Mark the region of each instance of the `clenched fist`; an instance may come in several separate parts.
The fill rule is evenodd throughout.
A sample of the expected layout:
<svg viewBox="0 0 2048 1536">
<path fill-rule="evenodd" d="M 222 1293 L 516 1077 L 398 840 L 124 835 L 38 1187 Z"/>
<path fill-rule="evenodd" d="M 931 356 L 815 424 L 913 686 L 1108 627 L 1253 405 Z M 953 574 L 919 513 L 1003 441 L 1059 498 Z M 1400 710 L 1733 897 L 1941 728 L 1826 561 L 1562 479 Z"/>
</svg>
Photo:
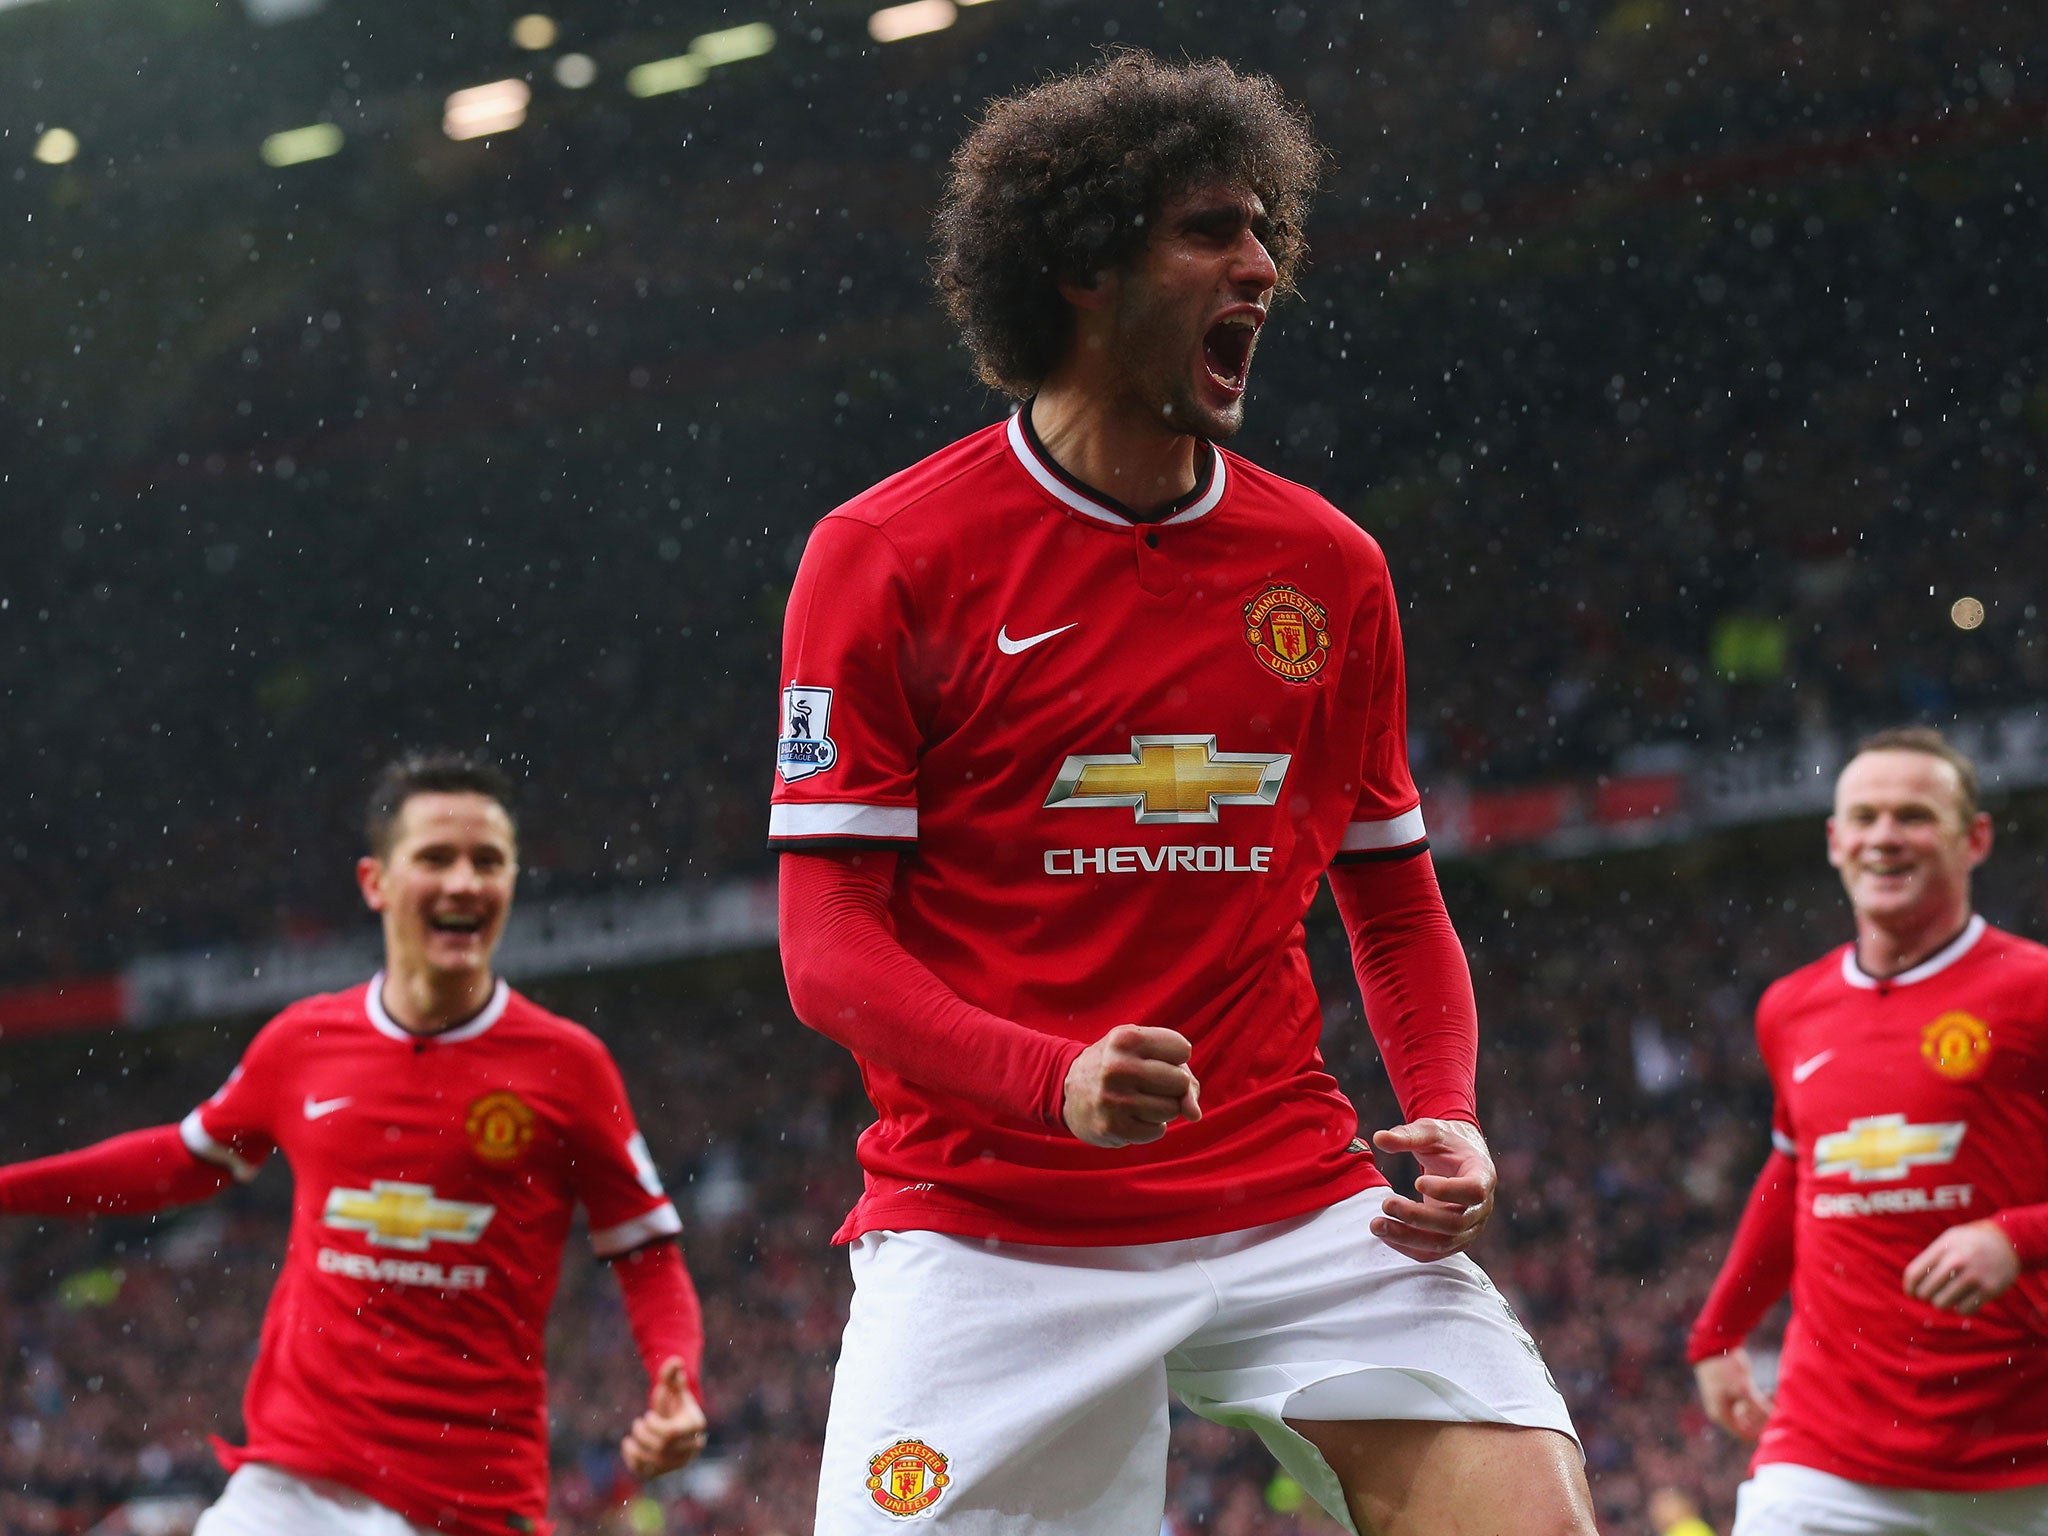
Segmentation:
<svg viewBox="0 0 2048 1536">
<path fill-rule="evenodd" d="M 1065 1081 L 1063 1119 L 1075 1136 L 1092 1145 L 1108 1148 L 1157 1141 L 1175 1120 L 1200 1120 L 1199 1085 L 1188 1065 L 1193 1050 L 1189 1041 L 1172 1029 L 1121 1024 L 1083 1051 L 1070 1067 Z"/>
</svg>

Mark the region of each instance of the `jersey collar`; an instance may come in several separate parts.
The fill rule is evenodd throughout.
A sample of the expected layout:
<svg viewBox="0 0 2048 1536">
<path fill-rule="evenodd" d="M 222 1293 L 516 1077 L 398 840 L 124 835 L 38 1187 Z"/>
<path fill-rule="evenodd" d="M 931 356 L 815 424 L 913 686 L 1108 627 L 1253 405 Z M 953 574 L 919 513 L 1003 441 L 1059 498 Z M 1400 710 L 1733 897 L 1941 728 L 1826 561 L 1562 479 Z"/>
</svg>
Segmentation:
<svg viewBox="0 0 2048 1536">
<path fill-rule="evenodd" d="M 431 1034 L 417 1034 L 407 1030 L 391 1018 L 381 1000 L 381 991 L 385 974 L 381 969 L 369 984 L 366 999 L 366 1010 L 369 1021 L 381 1033 L 393 1039 L 415 1043 L 430 1041 L 453 1043 L 476 1038 L 492 1027 L 504 1013 L 509 1001 L 509 985 L 502 977 L 498 979 L 490 999 L 478 1013 L 466 1022 Z"/>
<path fill-rule="evenodd" d="M 1170 507 L 1167 515 L 1152 519 L 1139 518 L 1130 508 L 1067 474 L 1043 448 L 1030 422 L 1030 404 L 1028 400 L 1010 415 L 1006 430 L 1009 446 L 1022 467 L 1038 485 L 1070 510 L 1099 523 L 1121 528 L 1188 523 L 1204 517 L 1220 503 L 1227 483 L 1224 456 L 1206 440 L 1200 444 L 1207 464 L 1198 470 L 1196 487 Z"/>
<path fill-rule="evenodd" d="M 1987 924 L 1981 915 L 1973 914 L 1961 934 L 1938 952 L 1907 971 L 1888 978 L 1872 977 L 1860 967 L 1853 941 L 1844 952 L 1842 963 L 1843 978 L 1850 986 L 1873 991 L 1882 986 L 1893 987 L 1912 984 L 1930 977 L 1950 967 L 1972 949 L 1986 930 Z"/>
</svg>

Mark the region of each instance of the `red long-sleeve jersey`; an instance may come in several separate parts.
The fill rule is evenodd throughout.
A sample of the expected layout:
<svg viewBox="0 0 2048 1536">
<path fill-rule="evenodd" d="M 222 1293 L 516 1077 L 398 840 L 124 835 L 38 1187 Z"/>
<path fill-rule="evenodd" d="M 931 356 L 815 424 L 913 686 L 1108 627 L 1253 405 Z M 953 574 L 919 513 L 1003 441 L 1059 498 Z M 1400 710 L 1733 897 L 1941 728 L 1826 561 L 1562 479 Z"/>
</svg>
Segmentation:
<svg viewBox="0 0 2048 1536">
<path fill-rule="evenodd" d="M 1756 1463 L 1793 1462 L 1861 1482 L 1934 1490 L 1972 1490 L 2048 1482 L 2048 1275 L 2030 1267 L 2003 1297 L 1964 1317 L 1905 1295 L 1905 1266 L 1949 1225 L 1995 1219 L 2032 1265 L 2043 1258 L 2040 1235 L 2048 1207 L 2048 950 L 1973 919 L 1957 940 L 1916 968 L 1887 980 L 1864 974 L 1849 945 L 1782 979 L 1766 993 L 1756 1016 L 1759 1045 L 1775 1089 L 1774 1156 L 1753 1197 L 1729 1263 L 1693 1332 L 1694 1359 L 1738 1343 L 1790 1281 L 1793 1300 L 1774 1411 L 1758 1445 Z"/>
<path fill-rule="evenodd" d="M 1302 919 L 1333 863 L 1379 867 L 1340 878 L 1356 913 L 1398 914 L 1359 950 L 1389 1025 L 1406 1112 L 1473 1117 L 1470 982 L 1427 869 L 1422 815 L 1406 761 L 1405 689 L 1399 623 L 1385 561 L 1373 540 L 1315 495 L 1219 449 L 1202 449 L 1200 481 L 1183 503 L 1149 524 L 1061 474 L 1019 415 L 958 443 L 838 509 L 813 532 L 788 608 L 772 846 L 831 859 L 785 858 L 784 962 L 801 1016 L 854 1048 L 879 1119 L 860 1142 L 867 1191 L 839 1235 L 907 1226 L 1052 1245 L 1163 1241 L 1279 1221 L 1381 1182 L 1350 1107 L 1317 1054 L 1322 1018 L 1302 945 Z M 1171 1027 L 1191 1040 L 1204 1114 L 1149 1145 L 1107 1150 L 1081 1144 L 1059 1121 L 1063 1074 L 1081 1049 L 1121 1022 Z M 1406 923 L 1417 947 L 1385 944 Z"/>
</svg>

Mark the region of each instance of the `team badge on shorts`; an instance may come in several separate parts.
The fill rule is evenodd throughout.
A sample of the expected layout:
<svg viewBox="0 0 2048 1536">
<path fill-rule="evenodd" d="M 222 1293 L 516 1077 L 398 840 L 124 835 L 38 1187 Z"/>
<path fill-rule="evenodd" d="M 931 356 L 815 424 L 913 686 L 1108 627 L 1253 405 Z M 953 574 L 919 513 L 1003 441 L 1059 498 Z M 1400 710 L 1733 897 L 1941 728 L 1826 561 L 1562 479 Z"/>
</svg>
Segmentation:
<svg viewBox="0 0 2048 1536">
<path fill-rule="evenodd" d="M 949 1458 L 916 1438 L 897 1441 L 870 1457 L 866 1484 L 873 1502 L 891 1517 L 906 1519 L 919 1516 L 935 1506 L 952 1480 L 948 1474 Z"/>
<path fill-rule="evenodd" d="M 778 743 L 777 766 L 783 781 L 792 783 L 830 769 L 838 759 L 836 745 L 828 734 L 832 697 L 831 688 L 791 685 L 782 691 L 782 728 Z"/>
<path fill-rule="evenodd" d="M 525 1152 L 534 1137 L 535 1112 L 517 1096 L 509 1091 L 494 1091 L 478 1098 L 469 1107 L 465 1121 L 465 1131 L 477 1156 L 487 1163 L 502 1165 L 515 1161 Z"/>
<path fill-rule="evenodd" d="M 1953 1011 L 1940 1016 L 1925 1027 L 1921 1043 L 1921 1054 L 1930 1067 L 1945 1078 L 1962 1081 L 1977 1077 L 1986 1069 L 1992 1047 L 1989 1025 L 1967 1012 Z"/>
<path fill-rule="evenodd" d="M 1255 655 L 1270 671 L 1291 682 L 1308 682 L 1318 677 L 1328 657 L 1330 641 L 1326 610 L 1295 588 L 1283 584 L 1271 586 L 1244 606 L 1245 636 Z"/>
</svg>

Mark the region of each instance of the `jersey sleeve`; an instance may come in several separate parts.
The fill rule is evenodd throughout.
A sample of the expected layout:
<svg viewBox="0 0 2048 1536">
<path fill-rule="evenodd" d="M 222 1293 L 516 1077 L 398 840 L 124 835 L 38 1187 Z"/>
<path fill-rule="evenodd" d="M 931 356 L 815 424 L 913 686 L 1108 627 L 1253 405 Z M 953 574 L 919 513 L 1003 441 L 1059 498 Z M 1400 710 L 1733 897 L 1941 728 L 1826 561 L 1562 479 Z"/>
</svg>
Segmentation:
<svg viewBox="0 0 2048 1536">
<path fill-rule="evenodd" d="M 1350 628 L 1341 686 L 1346 696 L 1363 696 L 1365 709 L 1358 792 L 1334 862 L 1342 863 L 1411 858 L 1429 848 L 1419 798 L 1408 763 L 1405 659 L 1395 595 L 1385 562 L 1376 549 L 1359 606 Z"/>
<path fill-rule="evenodd" d="M 780 851 L 915 842 L 917 835 L 917 766 L 924 741 L 912 692 L 916 626 L 908 572 L 885 532 L 853 518 L 834 516 L 818 524 L 803 555 L 786 613 L 776 780 L 770 814 L 770 846 Z"/>
<path fill-rule="evenodd" d="M 1726 1260 L 1687 1338 L 1687 1360 L 1694 1365 L 1709 1357 L 1738 1348 L 1790 1285 L 1795 1255 L 1797 1167 L 1788 1157 L 1775 1153 L 1769 1157 L 1752 1190 Z"/>
<path fill-rule="evenodd" d="M 1448 1118 L 1479 1124 L 1476 1108 L 1477 1016 L 1468 963 L 1444 904 L 1428 853 L 1391 864 L 1332 868 L 1328 882 L 1349 940 L 1368 1022 L 1405 1119 Z"/>
<path fill-rule="evenodd" d="M 1783 984 L 1782 980 L 1767 989 L 1757 1006 L 1755 1017 L 1755 1030 L 1760 1058 L 1773 1087 L 1773 1103 L 1770 1133 L 1773 1151 L 1796 1161 L 1798 1154 L 1796 1133 L 1789 1114 L 1778 1057 L 1781 1049 L 1778 1004 Z"/>
<path fill-rule="evenodd" d="M 571 1180 L 577 1196 L 588 1214 L 591 1246 L 599 1258 L 614 1258 L 656 1239 L 680 1233 L 681 1218 L 663 1188 L 660 1177 L 628 1103 L 623 1081 L 610 1054 L 592 1039 L 576 1112 L 566 1130 L 571 1156 Z"/>
<path fill-rule="evenodd" d="M 211 1098 L 188 1114 L 180 1124 L 179 1135 L 193 1156 L 227 1170 L 239 1182 L 249 1182 L 276 1148 L 276 1114 L 281 1088 L 277 1021 L 258 1034 L 224 1084 Z"/>
</svg>

